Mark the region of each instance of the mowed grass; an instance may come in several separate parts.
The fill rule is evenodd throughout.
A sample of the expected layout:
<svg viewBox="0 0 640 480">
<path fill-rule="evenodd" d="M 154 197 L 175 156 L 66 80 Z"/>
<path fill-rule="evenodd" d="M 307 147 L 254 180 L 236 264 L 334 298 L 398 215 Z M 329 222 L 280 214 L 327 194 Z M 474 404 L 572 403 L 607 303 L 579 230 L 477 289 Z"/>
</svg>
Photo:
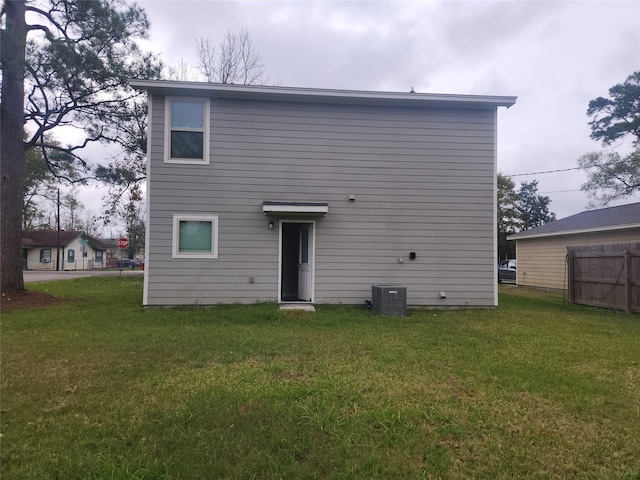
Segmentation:
<svg viewBox="0 0 640 480">
<path fill-rule="evenodd" d="M 100 277 L 38 284 L 28 287 L 70 299 L 60 306 L 2 314 L 1 349 L 2 370 L 0 475 L 3 479 L 144 479 L 359 478 L 496 479 L 529 478 L 640 479 L 640 317 L 566 304 L 559 295 L 503 287 L 498 310 L 411 311 L 406 319 L 376 317 L 361 307 L 319 306 L 316 313 L 279 312 L 275 304 L 202 308 L 142 309 L 142 278 Z"/>
</svg>

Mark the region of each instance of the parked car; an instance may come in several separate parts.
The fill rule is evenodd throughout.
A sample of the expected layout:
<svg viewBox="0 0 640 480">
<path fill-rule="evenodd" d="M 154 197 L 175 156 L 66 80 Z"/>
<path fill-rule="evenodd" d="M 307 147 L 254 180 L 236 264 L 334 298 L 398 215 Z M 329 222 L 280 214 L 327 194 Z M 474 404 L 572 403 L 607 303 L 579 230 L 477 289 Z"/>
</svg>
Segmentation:
<svg viewBox="0 0 640 480">
<path fill-rule="evenodd" d="M 138 262 L 134 259 L 122 259 L 118 261 L 118 268 L 122 269 L 123 268 L 129 268 L 133 269 L 137 267 L 138 266 Z"/>
<path fill-rule="evenodd" d="M 517 260 L 513 259 L 505 260 L 500 262 L 498 266 L 498 282 L 502 283 L 506 281 L 509 282 L 516 282 Z"/>
</svg>

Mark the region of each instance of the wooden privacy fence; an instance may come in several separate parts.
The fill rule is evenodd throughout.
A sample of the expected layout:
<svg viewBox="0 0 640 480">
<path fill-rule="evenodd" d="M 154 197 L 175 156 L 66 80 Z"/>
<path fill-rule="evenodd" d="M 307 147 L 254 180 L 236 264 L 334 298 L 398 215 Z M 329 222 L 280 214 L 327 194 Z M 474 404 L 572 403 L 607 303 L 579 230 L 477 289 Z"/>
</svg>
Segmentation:
<svg viewBox="0 0 640 480">
<path fill-rule="evenodd" d="M 625 311 L 629 313 L 636 312 L 640 313 L 640 242 L 634 243 L 599 245 L 572 247 L 567 247 L 568 255 L 568 296 L 571 303 L 611 308 Z"/>
</svg>

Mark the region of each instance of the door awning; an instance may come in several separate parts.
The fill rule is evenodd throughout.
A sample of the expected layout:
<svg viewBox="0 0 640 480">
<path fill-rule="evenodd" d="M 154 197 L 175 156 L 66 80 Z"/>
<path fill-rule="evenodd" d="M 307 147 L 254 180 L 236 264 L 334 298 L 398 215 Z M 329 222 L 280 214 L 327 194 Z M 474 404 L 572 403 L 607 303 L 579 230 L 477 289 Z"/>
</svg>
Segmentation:
<svg viewBox="0 0 640 480">
<path fill-rule="evenodd" d="M 323 216 L 328 214 L 328 202 L 301 202 L 279 201 L 263 201 L 263 213 L 266 215 L 288 215 Z"/>
</svg>

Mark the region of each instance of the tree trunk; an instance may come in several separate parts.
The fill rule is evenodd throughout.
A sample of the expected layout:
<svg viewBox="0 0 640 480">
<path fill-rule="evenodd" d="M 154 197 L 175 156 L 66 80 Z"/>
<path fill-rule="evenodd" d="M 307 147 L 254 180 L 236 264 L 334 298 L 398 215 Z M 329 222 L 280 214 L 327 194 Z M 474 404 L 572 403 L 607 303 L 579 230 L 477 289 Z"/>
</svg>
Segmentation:
<svg viewBox="0 0 640 480">
<path fill-rule="evenodd" d="M 23 139 L 24 117 L 24 100 L 25 54 L 27 30 L 25 18 L 25 0 L 7 0 L 4 5 L 5 13 L 5 28 L 2 32 L 0 48 L 2 59 L 2 92 L 0 108 L 0 179 L 1 183 L 0 234 L 0 286 L 2 293 L 20 291 L 24 289 L 21 232 L 24 173 L 24 148 Z"/>
</svg>

